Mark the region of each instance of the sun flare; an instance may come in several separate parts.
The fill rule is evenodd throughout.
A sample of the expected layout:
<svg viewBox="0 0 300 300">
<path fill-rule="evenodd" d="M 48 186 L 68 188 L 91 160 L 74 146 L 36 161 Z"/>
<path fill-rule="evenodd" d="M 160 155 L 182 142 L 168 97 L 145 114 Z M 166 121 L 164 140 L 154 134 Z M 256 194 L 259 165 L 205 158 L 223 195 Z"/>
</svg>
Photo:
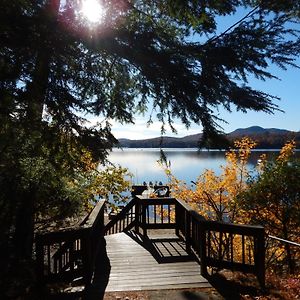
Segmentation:
<svg viewBox="0 0 300 300">
<path fill-rule="evenodd" d="M 83 17 L 87 19 L 87 21 L 88 21 L 92 23 L 99 23 L 103 19 L 105 12 L 105 11 L 102 5 L 96 0 L 83 0 L 82 3 L 81 14 L 82 12 Z"/>
</svg>

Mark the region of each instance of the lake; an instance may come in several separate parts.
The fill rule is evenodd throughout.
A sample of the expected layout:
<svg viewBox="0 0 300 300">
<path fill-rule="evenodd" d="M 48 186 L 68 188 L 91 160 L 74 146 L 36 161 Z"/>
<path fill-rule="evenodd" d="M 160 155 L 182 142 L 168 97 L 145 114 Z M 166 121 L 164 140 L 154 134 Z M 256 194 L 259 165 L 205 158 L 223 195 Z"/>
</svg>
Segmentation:
<svg viewBox="0 0 300 300">
<path fill-rule="evenodd" d="M 217 174 L 221 173 L 220 165 L 225 165 L 225 151 L 199 151 L 193 148 L 180 149 L 164 149 L 164 151 L 167 156 L 167 160 L 171 162 L 171 169 L 173 174 L 179 179 L 187 182 L 196 181 L 197 177 L 206 169 L 213 169 Z M 127 148 L 123 149 L 115 149 L 110 153 L 109 160 L 113 163 L 128 168 L 133 175 L 132 184 L 142 184 L 143 181 L 150 182 L 161 181 L 166 184 L 167 178 L 163 170 L 159 165 L 157 161 L 160 159 L 160 149 L 156 148 L 146 148 L 140 149 Z M 251 154 L 251 158 L 249 162 L 249 168 L 253 169 L 262 153 L 266 153 L 270 156 L 277 154 L 279 150 L 256 150 Z"/>
</svg>

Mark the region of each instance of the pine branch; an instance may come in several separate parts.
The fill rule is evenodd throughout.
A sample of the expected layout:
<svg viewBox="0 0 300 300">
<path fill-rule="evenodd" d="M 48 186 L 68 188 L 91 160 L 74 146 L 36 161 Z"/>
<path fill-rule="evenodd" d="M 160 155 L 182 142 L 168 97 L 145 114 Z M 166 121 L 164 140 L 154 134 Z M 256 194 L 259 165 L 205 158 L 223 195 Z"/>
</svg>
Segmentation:
<svg viewBox="0 0 300 300">
<path fill-rule="evenodd" d="M 220 34 L 219 35 L 208 40 L 205 44 L 205 45 L 210 44 L 219 39 L 225 35 L 234 28 L 241 24 L 244 20 L 253 15 L 259 8 L 259 6 L 257 6 L 254 8 L 242 18 L 238 21 L 232 25 Z"/>
</svg>

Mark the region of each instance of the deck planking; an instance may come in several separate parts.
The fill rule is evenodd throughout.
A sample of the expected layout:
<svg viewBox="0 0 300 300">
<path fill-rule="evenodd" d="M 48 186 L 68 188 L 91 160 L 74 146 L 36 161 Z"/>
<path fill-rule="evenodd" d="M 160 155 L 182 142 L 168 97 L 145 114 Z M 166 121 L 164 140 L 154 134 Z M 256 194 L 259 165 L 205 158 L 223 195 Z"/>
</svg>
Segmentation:
<svg viewBox="0 0 300 300">
<path fill-rule="evenodd" d="M 145 239 L 141 236 L 131 231 L 127 233 L 120 233 L 106 236 L 106 250 L 111 266 L 108 284 L 105 292 L 130 291 L 193 288 L 211 287 L 207 280 L 200 274 L 200 266 L 194 256 L 186 252 L 184 242 L 178 238 L 175 234 L 153 235 L 148 235 L 149 238 Z"/>
</svg>

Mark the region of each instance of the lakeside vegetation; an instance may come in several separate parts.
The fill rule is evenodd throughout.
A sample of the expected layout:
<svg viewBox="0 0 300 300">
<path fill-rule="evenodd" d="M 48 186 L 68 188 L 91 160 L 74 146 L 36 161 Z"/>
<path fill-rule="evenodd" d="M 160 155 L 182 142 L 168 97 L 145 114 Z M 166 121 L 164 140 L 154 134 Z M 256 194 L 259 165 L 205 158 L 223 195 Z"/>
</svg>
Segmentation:
<svg viewBox="0 0 300 300">
<path fill-rule="evenodd" d="M 235 141 L 235 150 L 229 150 L 226 154 L 226 164 L 221 167 L 222 171 L 220 175 L 209 169 L 200 174 L 192 189 L 185 181 L 179 180 L 172 174 L 172 170 L 166 159 L 161 162 L 169 179 L 173 197 L 184 200 L 202 215 L 211 220 L 231 223 L 260 225 L 264 226 L 267 235 L 266 248 L 267 287 L 276 289 L 283 299 L 296 299 L 300 290 L 300 255 L 299 246 L 274 240 L 269 236 L 274 236 L 284 240 L 300 244 L 299 230 L 300 226 L 300 160 L 294 157 L 295 141 L 286 142 L 277 157 L 269 161 L 266 155 L 262 154 L 256 168 L 256 173 L 249 172 L 247 165 L 251 152 L 257 144 L 249 138 L 245 138 Z M 220 242 L 219 237 L 212 235 L 210 239 L 215 239 L 216 250 L 222 244 L 226 245 L 226 235 Z M 235 257 L 240 255 L 238 246 L 235 250 Z M 262 297 L 259 299 L 269 299 L 268 296 Z M 244 283 L 248 281 L 244 279 Z"/>
</svg>

